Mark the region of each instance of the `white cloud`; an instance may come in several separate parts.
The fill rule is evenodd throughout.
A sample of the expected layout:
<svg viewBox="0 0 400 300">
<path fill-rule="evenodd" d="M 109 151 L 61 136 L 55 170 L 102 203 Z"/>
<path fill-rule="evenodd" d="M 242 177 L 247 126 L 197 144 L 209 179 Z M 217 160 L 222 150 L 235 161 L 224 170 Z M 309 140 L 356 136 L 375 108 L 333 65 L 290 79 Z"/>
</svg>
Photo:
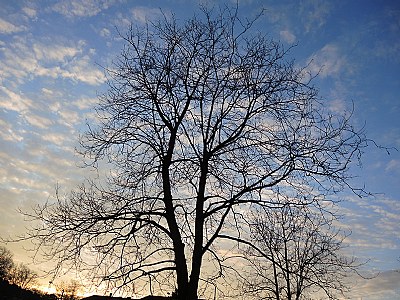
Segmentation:
<svg viewBox="0 0 400 300">
<path fill-rule="evenodd" d="M 11 124 L 0 119 L 0 128 L 2 128 L 2 130 L 0 130 L 0 136 L 4 141 L 15 142 L 20 142 L 23 140 L 23 136 L 20 135 L 15 132 L 12 127 Z"/>
<path fill-rule="evenodd" d="M 43 140 L 59 146 L 62 146 L 64 143 L 65 145 L 66 138 L 65 134 L 53 133 L 47 133 L 42 136 Z"/>
<path fill-rule="evenodd" d="M 83 52 L 81 46 L 84 42 L 79 42 L 77 47 L 73 47 L 61 45 L 54 45 L 50 46 L 41 44 L 37 44 L 37 43 L 33 45 L 33 49 L 35 54 L 35 57 L 39 60 L 45 60 L 58 62 L 62 62 L 69 58 L 75 57 L 78 54 Z"/>
<path fill-rule="evenodd" d="M 35 18 L 37 15 L 37 11 L 34 9 L 29 7 L 26 7 L 22 8 L 22 10 L 25 14 L 31 18 Z"/>
<path fill-rule="evenodd" d="M 105 28 L 102 28 L 100 31 L 100 35 L 103 37 L 109 37 L 111 33 L 109 29 Z"/>
<path fill-rule="evenodd" d="M 36 104 L 30 99 L 22 95 L 18 94 L 11 90 L 5 87 L 0 87 L 0 90 L 3 95 L 0 99 L 0 107 L 7 110 L 17 112 L 25 121 L 34 126 L 43 129 L 45 129 L 52 125 L 52 121 L 46 117 L 40 116 L 33 111 L 38 108 L 38 104 Z"/>
<path fill-rule="evenodd" d="M 78 109 L 83 110 L 94 107 L 94 105 L 98 103 L 99 102 L 98 98 L 80 98 L 82 99 L 75 100 L 72 104 L 78 108 Z"/>
<path fill-rule="evenodd" d="M 34 189 L 41 190 L 46 189 L 48 183 L 44 181 L 37 180 L 38 176 L 40 176 L 40 172 L 46 172 L 46 168 L 42 165 L 37 163 L 30 163 L 6 154 L 1 152 L 0 161 L 2 168 L 2 172 L 0 178 L 0 182 L 3 187 L 7 187 L 10 191 L 14 188 L 18 190 L 23 190 L 25 191 Z"/>
<path fill-rule="evenodd" d="M 9 190 L 23 190 L 25 195 L 29 195 L 35 191 L 46 192 L 51 192 L 57 182 L 67 184 L 81 180 L 81 174 L 82 170 L 75 168 L 76 162 L 74 158 L 73 141 L 75 137 L 64 133 L 53 132 L 42 134 L 32 134 L 26 135 L 24 142 L 24 146 L 20 147 L 10 144 L 10 148 L 4 149 L 0 153 L 0 163 L 2 167 L 0 170 L 0 182 L 3 187 Z M 60 169 L 64 171 L 60 176 Z"/>
<path fill-rule="evenodd" d="M 4 108 L 5 109 L 18 112 L 22 112 L 26 111 L 30 108 L 33 107 L 33 101 L 23 96 L 12 91 L 5 87 L 0 87 L 0 91 L 7 97 L 1 97 L 0 100 L 0 107 Z"/>
<path fill-rule="evenodd" d="M 141 7 L 137 7 L 132 10 L 132 15 L 135 21 L 136 20 L 138 22 L 143 24 L 150 20 L 156 19 L 162 15 L 160 9 L 154 8 Z"/>
<path fill-rule="evenodd" d="M 29 40 L 17 39 L 14 42 L 1 49 L 5 58 L 0 61 L 0 75 L 2 79 L 9 79 L 11 83 L 22 83 L 37 76 L 55 78 L 63 78 L 86 83 L 92 85 L 99 85 L 105 81 L 105 77 L 102 71 L 91 64 L 91 58 L 94 54 L 93 49 L 85 49 L 86 44 L 83 40 L 79 41 L 74 45 L 66 45 L 59 43 L 48 44 L 36 42 L 31 45 Z"/>
<path fill-rule="evenodd" d="M 329 110 L 333 112 L 341 114 L 345 111 L 346 111 L 346 102 L 342 99 L 335 99 L 329 102 Z"/>
<path fill-rule="evenodd" d="M 65 125 L 69 127 L 72 127 L 80 122 L 80 118 L 79 114 L 75 111 L 66 109 L 63 109 L 58 112 L 62 119 L 62 120 L 61 124 Z"/>
<path fill-rule="evenodd" d="M 50 119 L 31 113 L 29 113 L 24 115 L 25 120 L 31 125 L 38 127 L 42 129 L 47 129 L 53 123 Z"/>
<path fill-rule="evenodd" d="M 385 171 L 389 172 L 390 171 L 400 171 L 400 161 L 394 159 L 389 161 L 385 168 Z"/>
<path fill-rule="evenodd" d="M 130 26 L 131 22 L 131 20 L 130 20 L 123 15 L 122 13 L 118 13 L 117 16 L 114 21 L 115 25 L 119 28 L 128 28 Z"/>
<path fill-rule="evenodd" d="M 14 33 L 26 30 L 26 27 L 24 26 L 18 26 L 11 23 L 1 18 L 0 19 L 0 33 L 7 34 Z"/>
<path fill-rule="evenodd" d="M 79 17 L 88 17 L 97 15 L 101 11 L 109 8 L 115 1 L 109 0 L 87 0 L 83 1 L 77 0 L 61 0 L 53 6 L 53 10 L 65 16 L 70 17 L 78 16 Z"/>
<path fill-rule="evenodd" d="M 332 44 L 327 44 L 320 50 L 309 58 L 310 62 L 308 66 L 308 70 L 314 75 L 319 73 L 322 78 L 330 76 L 337 76 L 341 74 L 344 70 L 348 70 L 349 68 L 345 55 L 342 55 L 339 49 L 336 45 Z"/>
<path fill-rule="evenodd" d="M 400 292 L 400 288 L 399 284 L 400 280 L 400 270 L 394 270 L 381 273 L 377 276 L 371 279 L 367 279 L 357 283 L 351 291 L 350 295 L 352 299 L 366 299 L 370 300 L 391 299 L 397 299 L 398 293 Z"/>
<path fill-rule="evenodd" d="M 392 249 L 398 249 L 399 245 L 396 243 L 395 238 L 400 230 L 400 205 L 398 200 L 394 199 L 383 198 L 361 199 L 357 197 L 349 197 L 346 202 L 349 206 L 349 208 L 341 208 L 340 213 L 345 216 L 345 222 L 348 228 L 352 230 L 352 235 L 347 239 L 347 243 L 353 247 L 357 247 L 366 251 L 376 251 L 383 248 Z"/>
<path fill-rule="evenodd" d="M 290 44 L 294 43 L 296 39 L 296 37 L 291 31 L 287 30 L 282 30 L 284 31 L 280 31 L 280 38 L 286 42 Z"/>
<path fill-rule="evenodd" d="M 310 0 L 306 0 L 301 3 L 300 10 L 306 33 L 321 27 L 326 23 L 326 20 L 332 8 L 332 4 L 327 1 Z"/>
<path fill-rule="evenodd" d="M 43 94 L 50 96 L 52 96 L 54 93 L 54 91 L 46 88 L 42 88 L 41 90 Z"/>
<path fill-rule="evenodd" d="M 59 111 L 61 107 L 61 103 L 57 101 L 52 101 L 49 105 L 48 107 L 50 108 L 48 109 L 55 113 L 59 113 L 57 112 Z"/>
<path fill-rule="evenodd" d="M 103 72 L 97 68 L 91 65 L 91 61 L 89 56 L 85 55 L 72 63 L 68 66 L 67 71 L 63 72 L 62 76 L 66 78 L 71 78 L 75 80 L 80 81 L 92 85 L 99 85 L 105 82 L 106 78 Z"/>
</svg>

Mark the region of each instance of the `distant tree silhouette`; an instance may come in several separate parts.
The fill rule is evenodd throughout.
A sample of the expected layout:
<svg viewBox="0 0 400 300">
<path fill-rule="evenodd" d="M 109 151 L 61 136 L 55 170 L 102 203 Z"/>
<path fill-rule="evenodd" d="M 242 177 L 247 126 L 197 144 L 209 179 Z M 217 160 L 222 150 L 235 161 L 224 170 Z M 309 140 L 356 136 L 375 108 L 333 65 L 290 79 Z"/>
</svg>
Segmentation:
<svg viewBox="0 0 400 300">
<path fill-rule="evenodd" d="M 15 264 L 9 273 L 8 279 L 10 283 L 17 285 L 24 289 L 29 288 L 36 283 L 36 279 L 38 278 L 38 274 L 23 263 L 19 263 L 21 264 Z"/>
<path fill-rule="evenodd" d="M 18 286 L 23 289 L 30 288 L 34 284 L 37 277 L 38 276 L 36 272 L 32 271 L 29 267 L 22 263 L 16 265 L 13 260 L 13 256 L 12 252 L 5 247 L 0 245 L 0 279 L 1 279 L 10 283 Z"/>
<path fill-rule="evenodd" d="M 74 300 L 79 299 L 78 294 L 82 287 L 82 285 L 77 281 L 73 279 L 69 280 L 71 281 L 65 282 L 67 281 L 62 281 L 59 283 L 55 285 L 57 294 L 59 299 L 62 300 Z"/>
<path fill-rule="evenodd" d="M 177 290 L 178 299 L 193 300 L 216 291 L 216 284 L 234 284 L 228 275 L 240 270 L 229 255 L 234 247 L 248 246 L 252 239 L 244 212 L 265 208 L 269 211 L 281 206 L 278 195 L 289 195 L 295 205 L 318 206 L 331 193 L 348 187 L 348 166 L 357 159 L 366 141 L 363 134 L 352 127 L 349 114 L 330 115 L 311 82 L 305 68 L 296 68 L 293 62 L 287 60 L 287 51 L 264 35 L 251 33 L 253 21 L 239 20 L 236 10 L 225 9 L 217 13 L 204 9 L 201 14 L 183 23 L 169 17 L 139 29 L 132 27 L 124 37 L 125 45 L 114 65 L 108 69 L 109 89 L 101 98 L 97 110 L 99 123 L 91 126 L 83 137 L 81 151 L 88 165 L 98 170 L 108 164 L 110 172 L 106 180 L 88 180 L 65 198 L 58 195 L 56 203 L 48 203 L 27 214 L 37 221 L 26 238 L 33 238 L 44 249 L 48 259 L 75 266 L 117 286 L 132 286 L 163 291 Z M 223 289 L 218 290 L 228 296 L 234 287 Z"/>
<path fill-rule="evenodd" d="M 37 274 L 24 264 L 15 264 L 13 258 L 12 252 L 4 246 L 0 246 L 0 300 L 37 300 L 42 299 L 55 300 L 55 297 L 49 295 L 45 295 L 38 291 L 30 290 L 37 277 Z"/>
<path fill-rule="evenodd" d="M 14 266 L 13 257 L 13 255 L 10 250 L 3 246 L 0 246 L 0 279 L 7 280 L 9 280 L 8 279 L 10 272 Z"/>
<path fill-rule="evenodd" d="M 294 300 L 307 299 L 319 291 L 330 299 L 337 299 L 338 294 L 342 295 L 348 288 L 346 279 L 352 275 L 358 274 L 357 269 L 362 265 L 355 258 L 344 255 L 343 251 L 344 247 L 343 241 L 346 235 L 332 225 L 337 216 L 329 214 L 323 214 L 319 211 L 311 210 L 306 206 L 285 205 L 283 201 L 282 208 L 266 211 L 262 207 L 260 211 L 253 212 L 249 220 L 253 244 L 244 255 L 251 262 L 252 270 L 245 278 L 245 290 L 250 294 L 254 294 L 256 299 L 278 299 Z"/>
</svg>

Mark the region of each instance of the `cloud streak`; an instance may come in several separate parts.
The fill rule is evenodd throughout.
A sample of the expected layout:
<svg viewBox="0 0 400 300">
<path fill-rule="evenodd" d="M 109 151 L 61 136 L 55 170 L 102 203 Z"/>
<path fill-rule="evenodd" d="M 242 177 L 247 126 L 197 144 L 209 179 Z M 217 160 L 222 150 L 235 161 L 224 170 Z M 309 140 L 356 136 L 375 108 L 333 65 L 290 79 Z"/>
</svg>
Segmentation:
<svg viewBox="0 0 400 300">
<path fill-rule="evenodd" d="M 28 29 L 24 26 L 20 25 L 15 25 L 7 21 L 2 18 L 0 18 L 0 33 L 6 34 L 10 34 L 19 32 L 27 30 Z"/>
<path fill-rule="evenodd" d="M 140 7 L 135 7 L 132 11 L 132 15 L 134 20 L 142 24 L 144 24 L 148 21 L 153 20 L 157 18 L 162 16 L 162 14 L 161 10 L 156 8 Z"/>
<path fill-rule="evenodd" d="M 400 292 L 400 288 L 399 284 L 400 280 L 400 269 L 382 272 L 375 277 L 367 280 L 358 280 L 352 289 L 350 295 L 347 299 L 358 299 L 373 300 L 392 299 L 396 299 Z"/>
<path fill-rule="evenodd" d="M 327 44 L 317 52 L 309 58 L 309 62 L 308 69 L 313 75 L 318 74 L 322 78 L 339 76 L 345 71 L 349 71 L 349 65 L 347 59 L 345 55 L 341 54 L 340 50 L 338 46 L 334 44 Z"/>
<path fill-rule="evenodd" d="M 105 81 L 105 77 L 102 71 L 92 65 L 93 50 L 85 48 L 85 42 L 81 39 L 73 45 L 65 45 L 65 43 L 58 43 L 53 41 L 52 43 L 44 43 L 34 42 L 30 39 L 20 37 L 15 39 L 6 46 L 1 48 L 1 53 L 3 58 L 0 62 L 0 75 L 3 80 L 17 80 L 17 82 L 22 83 L 37 77 L 47 77 L 55 79 L 69 79 L 78 82 L 82 82 L 91 85 L 100 85 Z"/>
<path fill-rule="evenodd" d="M 304 25 L 305 31 L 307 33 L 311 31 L 314 31 L 319 28 L 326 24 L 326 20 L 330 13 L 332 8 L 332 4 L 327 1 L 307 0 L 302 2 L 300 8 L 301 18 Z"/>
<path fill-rule="evenodd" d="M 283 30 L 281 31 L 280 32 L 280 38 L 282 39 L 289 44 L 291 44 L 295 42 L 296 41 L 296 37 L 291 31 L 287 30 Z"/>
<path fill-rule="evenodd" d="M 345 217 L 345 227 L 352 230 L 352 235 L 346 241 L 353 249 L 360 248 L 362 252 L 370 254 L 384 248 L 395 250 L 400 249 L 396 238 L 400 229 L 400 200 L 381 197 L 373 199 L 360 199 L 355 197 L 347 199 L 346 203 L 343 203 L 340 211 Z"/>
<path fill-rule="evenodd" d="M 62 0 L 55 4 L 52 8 L 55 12 L 59 13 L 67 17 L 91 17 L 96 15 L 102 11 L 107 9 L 116 2 L 115 1 L 109 0 L 88 0 L 84 1 L 74 0 Z"/>
</svg>

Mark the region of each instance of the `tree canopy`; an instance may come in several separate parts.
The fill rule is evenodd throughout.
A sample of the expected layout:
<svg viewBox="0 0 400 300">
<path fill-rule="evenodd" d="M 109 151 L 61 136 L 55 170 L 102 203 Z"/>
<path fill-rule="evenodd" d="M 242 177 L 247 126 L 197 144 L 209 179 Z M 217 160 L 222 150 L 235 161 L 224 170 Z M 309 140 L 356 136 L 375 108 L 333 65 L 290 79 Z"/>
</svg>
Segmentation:
<svg viewBox="0 0 400 300">
<path fill-rule="evenodd" d="M 65 198 L 58 196 L 56 202 L 37 207 L 31 216 L 40 222 L 28 234 L 49 257 L 65 264 L 72 264 L 118 286 L 141 288 L 151 291 L 175 291 L 179 299 L 194 300 L 200 295 L 208 295 L 217 289 L 228 297 L 230 290 L 219 287 L 230 272 L 237 271 L 234 261 L 227 257 L 237 255 L 232 247 L 249 246 L 252 242 L 247 213 L 261 208 L 270 211 L 282 206 L 280 194 L 291 200 L 291 205 L 322 207 L 328 195 L 349 187 L 349 164 L 358 158 L 365 143 L 365 136 L 351 125 L 350 114 L 332 115 L 310 80 L 307 68 L 297 68 L 287 57 L 287 50 L 264 34 L 252 32 L 253 22 L 239 19 L 236 10 L 225 9 L 217 12 L 204 9 L 201 14 L 182 23 L 168 16 L 158 22 L 139 28 L 131 27 L 123 38 L 126 44 L 114 64 L 107 69 L 109 89 L 99 100 L 97 111 L 99 124 L 90 125 L 82 138 L 80 151 L 89 166 L 97 168 L 106 164 L 111 170 L 106 181 L 88 180 Z"/>
</svg>

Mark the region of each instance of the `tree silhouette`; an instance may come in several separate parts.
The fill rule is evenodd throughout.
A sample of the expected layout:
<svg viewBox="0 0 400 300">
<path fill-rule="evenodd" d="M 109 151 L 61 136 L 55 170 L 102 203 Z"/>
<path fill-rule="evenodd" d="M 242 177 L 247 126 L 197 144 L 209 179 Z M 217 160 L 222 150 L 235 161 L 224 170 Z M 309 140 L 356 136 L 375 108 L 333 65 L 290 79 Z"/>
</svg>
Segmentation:
<svg viewBox="0 0 400 300">
<path fill-rule="evenodd" d="M 99 123 L 91 125 L 81 141 L 81 151 L 88 165 L 101 171 L 101 166 L 108 165 L 110 170 L 106 180 L 88 180 L 66 198 L 58 197 L 56 202 L 37 207 L 30 216 L 38 221 L 27 237 L 35 240 L 48 258 L 86 270 L 117 286 L 131 286 L 148 288 L 150 292 L 176 290 L 178 299 L 191 300 L 206 294 L 236 266 L 226 256 L 231 246 L 251 243 L 248 224 L 242 212 L 264 207 L 279 206 L 277 195 L 289 195 L 295 205 L 317 205 L 329 194 L 348 186 L 348 166 L 360 153 L 365 144 L 364 134 L 353 129 L 349 121 L 349 115 L 333 116 L 328 113 L 310 81 L 305 68 L 296 68 L 293 62 L 287 60 L 287 51 L 264 35 L 251 33 L 253 22 L 240 20 L 236 10 L 226 9 L 217 13 L 204 9 L 201 14 L 183 23 L 169 17 L 143 28 L 130 28 L 124 38 L 125 46 L 113 66 L 108 69 L 109 89 L 101 98 L 97 110 Z M 302 196 L 313 194 L 311 199 Z"/>
<path fill-rule="evenodd" d="M 254 244 L 245 254 L 252 266 L 252 272 L 246 276 L 245 285 L 249 294 L 254 294 L 257 299 L 284 299 L 291 300 L 308 299 L 307 297 L 319 292 L 331 299 L 336 299 L 337 295 L 347 291 L 346 278 L 354 274 L 358 274 L 357 270 L 361 264 L 357 262 L 355 258 L 344 255 L 343 251 L 344 247 L 343 241 L 347 235 L 335 228 L 333 224 L 338 218 L 332 214 L 324 214 L 319 211 L 312 210 L 306 206 L 285 205 L 283 200 L 282 207 L 267 211 L 264 207 L 259 211 L 253 212 L 249 220 L 252 239 Z"/>
<path fill-rule="evenodd" d="M 14 266 L 13 257 L 13 255 L 10 250 L 3 246 L 0 246 L 0 279 L 7 280 L 8 280 L 10 272 Z"/>
<path fill-rule="evenodd" d="M 58 295 L 58 299 L 63 300 L 72 300 L 79 299 L 79 298 L 78 294 L 82 287 L 82 285 L 77 281 L 72 279 L 68 282 L 64 281 L 62 281 L 54 286 L 56 286 L 56 291 Z"/>
<path fill-rule="evenodd" d="M 13 284 L 17 285 L 24 289 L 30 288 L 30 287 L 36 283 L 36 279 L 38 278 L 38 274 L 23 263 L 19 263 L 21 264 L 14 265 L 14 267 L 10 270 L 8 278 L 8 281 Z"/>
<path fill-rule="evenodd" d="M 13 284 L 18 286 L 23 289 L 29 288 L 35 283 L 38 276 L 36 272 L 31 270 L 29 267 L 22 263 L 16 264 L 13 259 L 13 255 L 11 251 L 4 246 L 0 246 L 0 279 L 8 283 L 6 284 Z"/>
</svg>

